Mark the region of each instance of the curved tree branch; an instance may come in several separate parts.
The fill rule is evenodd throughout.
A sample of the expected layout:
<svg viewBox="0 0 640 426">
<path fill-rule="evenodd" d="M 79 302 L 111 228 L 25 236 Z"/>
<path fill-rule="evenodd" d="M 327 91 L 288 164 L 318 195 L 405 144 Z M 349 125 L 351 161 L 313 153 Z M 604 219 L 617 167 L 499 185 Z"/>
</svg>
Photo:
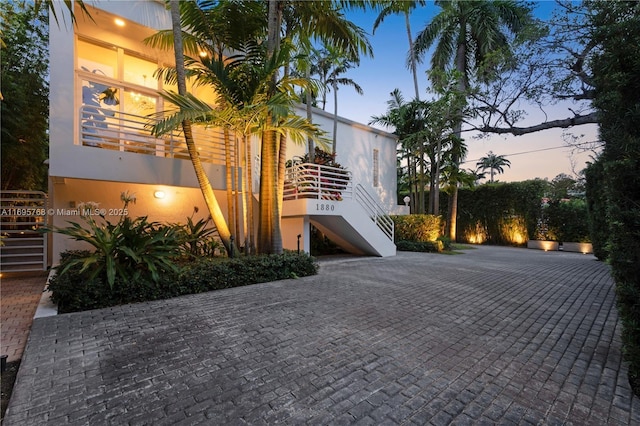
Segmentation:
<svg viewBox="0 0 640 426">
<path fill-rule="evenodd" d="M 511 134 L 517 136 L 554 128 L 568 128 L 574 126 L 595 123 L 599 123 L 599 114 L 595 112 L 583 115 L 579 115 L 569 118 L 549 121 L 535 125 L 526 127 L 517 127 L 513 126 L 507 127 L 495 127 L 487 125 L 484 125 L 480 127 L 475 127 L 469 130 L 475 130 L 487 133 L 504 134 Z"/>
</svg>

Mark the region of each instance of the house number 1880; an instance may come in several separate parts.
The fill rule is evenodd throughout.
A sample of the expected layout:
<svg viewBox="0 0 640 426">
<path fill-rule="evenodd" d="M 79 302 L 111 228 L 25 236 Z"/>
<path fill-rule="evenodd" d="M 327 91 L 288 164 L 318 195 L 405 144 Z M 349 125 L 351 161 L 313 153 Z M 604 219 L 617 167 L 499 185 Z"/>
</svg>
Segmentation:
<svg viewBox="0 0 640 426">
<path fill-rule="evenodd" d="M 316 210 L 319 211 L 334 211 L 335 207 L 335 205 L 326 203 L 317 203 L 316 206 Z"/>
</svg>

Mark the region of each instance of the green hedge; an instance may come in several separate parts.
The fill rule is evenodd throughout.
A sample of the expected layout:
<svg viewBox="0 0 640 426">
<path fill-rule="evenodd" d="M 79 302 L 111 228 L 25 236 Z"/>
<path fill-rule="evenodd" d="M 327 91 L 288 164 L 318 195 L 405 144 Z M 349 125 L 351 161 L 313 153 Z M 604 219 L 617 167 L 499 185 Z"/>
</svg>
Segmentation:
<svg viewBox="0 0 640 426">
<path fill-rule="evenodd" d="M 99 276 L 92 279 L 88 271 L 80 272 L 82 266 L 76 263 L 63 273 L 54 275 L 49 284 L 49 289 L 52 293 L 52 301 L 58 305 L 58 312 L 63 313 L 102 308 L 124 304 L 162 299 L 220 289 L 291 278 L 313 275 L 318 272 L 318 265 L 314 258 L 304 253 L 285 252 L 281 255 L 252 256 L 235 258 L 215 258 L 203 259 L 185 265 L 180 273 L 164 273 L 158 281 L 142 278 L 135 280 L 124 280 L 117 276 L 112 286 Z M 89 251 L 70 251 L 62 253 L 60 266 L 56 269 L 61 272 L 69 263 L 90 255 Z"/>
<path fill-rule="evenodd" d="M 586 201 L 579 199 L 573 199 L 566 201 L 551 201 L 547 207 L 543 209 L 547 222 L 549 233 L 555 237 L 552 240 L 563 242 L 591 242 L 587 206 Z"/>
<path fill-rule="evenodd" d="M 549 190 L 549 182 L 542 180 L 536 179 L 520 182 L 485 184 L 473 189 L 460 189 L 458 195 L 458 205 L 457 234 L 459 242 L 476 243 L 485 243 L 503 245 L 522 245 L 535 234 L 536 228 L 541 217 L 541 200 Z"/>
<path fill-rule="evenodd" d="M 442 226 L 442 218 L 439 216 L 420 214 L 414 214 L 410 215 L 399 215 L 391 216 L 395 226 L 395 242 L 403 241 L 426 242 L 431 242 L 435 241 L 441 236 L 443 231 Z"/>
<path fill-rule="evenodd" d="M 397 250 L 401 251 L 422 252 L 442 252 L 444 249 L 444 242 L 439 240 L 435 241 L 422 241 L 424 242 L 413 241 L 401 240 L 396 243 Z"/>
</svg>

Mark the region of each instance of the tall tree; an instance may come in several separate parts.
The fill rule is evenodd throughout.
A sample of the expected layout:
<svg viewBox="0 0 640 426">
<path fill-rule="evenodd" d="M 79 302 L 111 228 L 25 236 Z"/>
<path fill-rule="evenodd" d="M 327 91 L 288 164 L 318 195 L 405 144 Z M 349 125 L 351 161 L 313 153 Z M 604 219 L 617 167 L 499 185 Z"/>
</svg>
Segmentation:
<svg viewBox="0 0 640 426">
<path fill-rule="evenodd" d="M 371 47 L 363 30 L 345 18 L 337 2 L 329 1 L 304 1 L 270 0 L 268 6 L 267 57 L 271 58 L 280 47 L 283 21 L 283 14 L 286 8 L 288 16 L 295 17 L 296 29 L 307 37 L 318 39 L 356 56 L 362 51 L 370 51 Z M 260 206 L 258 248 L 261 253 L 280 253 L 282 249 L 282 239 L 280 229 L 280 212 L 284 182 L 284 168 L 285 164 L 283 152 L 286 146 L 286 140 L 277 136 L 272 130 L 263 134 L 261 152 Z M 277 91 L 277 72 L 273 76 L 269 96 L 274 96 Z"/>
<path fill-rule="evenodd" d="M 443 73 L 452 68 L 456 70 L 460 76 L 457 89 L 459 93 L 469 93 L 472 79 L 487 80 L 492 76 L 489 59 L 494 60 L 496 52 L 509 50 L 510 35 L 519 33 L 531 19 L 530 9 L 522 4 L 508 0 L 470 0 L 466 1 L 454 0 L 436 0 L 435 4 L 442 9 L 417 36 L 414 45 L 415 56 L 419 59 L 435 44 L 435 48 L 431 63 L 433 68 Z M 456 238 L 457 204 L 457 188 L 453 188 L 450 196 L 448 224 L 449 236 L 454 242 Z M 459 112 L 458 123 L 454 129 L 454 136 L 461 140 L 462 124 L 462 107 Z M 461 158 L 453 157 L 453 164 L 459 166 Z"/>
<path fill-rule="evenodd" d="M 494 176 L 496 173 L 500 174 L 504 173 L 504 167 L 510 167 L 510 162 L 505 156 L 501 155 L 497 155 L 492 152 L 494 151 L 489 151 L 486 156 L 480 158 L 476 165 L 481 171 L 489 170 L 490 174 L 490 182 L 493 183 L 494 181 Z"/>
<path fill-rule="evenodd" d="M 329 46 L 327 46 L 326 50 L 330 59 L 327 61 L 329 65 L 329 71 L 326 80 L 326 84 L 331 87 L 334 97 L 334 114 L 333 123 L 332 146 L 332 152 L 335 156 L 337 145 L 338 103 L 338 87 L 339 85 L 352 87 L 358 94 L 363 94 L 363 88 L 352 79 L 340 76 L 346 72 L 355 65 L 359 64 L 358 58 L 351 58 L 347 56 L 345 52 L 340 51 Z"/>
<path fill-rule="evenodd" d="M 423 7 L 427 4 L 425 0 L 391 0 L 383 2 L 382 9 L 374 22 L 372 32 L 374 34 L 385 18 L 393 14 L 397 14 L 402 13 L 405 18 L 405 26 L 407 34 L 409 46 L 408 63 L 413 78 L 415 94 L 415 99 L 420 100 L 420 95 L 417 72 L 417 62 L 416 53 L 413 47 L 413 39 L 410 22 L 410 18 L 411 12 L 418 7 Z"/>
<path fill-rule="evenodd" d="M 640 57 L 637 52 L 640 41 L 640 3 L 633 1 L 618 1 L 614 2 L 595 2 L 588 4 L 592 11 L 593 37 L 599 48 L 593 64 L 595 106 L 600 114 L 600 135 L 606 144 L 601 157 L 598 161 L 601 165 L 600 181 L 596 183 L 605 200 L 604 217 L 597 217 L 596 220 L 606 220 L 608 227 L 608 240 L 606 244 L 613 277 L 616 282 L 617 307 L 620 315 L 625 358 L 629 364 L 629 380 L 635 394 L 640 396 L 640 185 L 640 96 L 640 80 L 637 75 L 640 68 Z"/>
<path fill-rule="evenodd" d="M 505 60 L 495 71 L 495 79 L 481 84 L 474 92 L 471 99 L 474 109 L 480 113 L 473 121 L 467 123 L 471 129 L 488 133 L 522 135 L 557 128 L 569 128 L 586 124 L 598 123 L 599 113 L 593 107 L 594 92 L 593 59 L 599 50 L 599 41 L 594 38 L 594 12 L 590 1 L 557 1 L 551 17 L 546 21 L 536 20 L 515 38 L 512 54 L 504 55 Z M 528 114 L 520 105 L 531 105 L 545 113 L 544 121 L 526 126 L 519 123 Z"/>
<path fill-rule="evenodd" d="M 218 231 L 219 235 L 228 254 L 232 255 L 238 251 L 231 239 L 231 234 L 212 187 L 201 162 L 193 136 L 191 122 L 188 118 L 182 121 L 182 127 L 188 152 L 199 184 L 211 217 Z M 178 89 L 178 94 L 182 96 L 187 96 L 184 51 L 184 47 L 182 41 L 182 27 L 179 0 L 170 0 L 171 20 L 172 22 L 176 73 Z"/>
<path fill-rule="evenodd" d="M 0 79 L 2 83 L 1 112 L 1 167 L 2 189 L 47 190 L 47 167 L 44 163 L 48 156 L 48 100 L 49 88 L 47 79 L 48 69 L 48 51 L 47 10 L 26 3 L 12 2 L 0 2 L 0 8 L 3 32 L 2 37 L 6 45 L 2 49 L 0 73 Z"/>
</svg>

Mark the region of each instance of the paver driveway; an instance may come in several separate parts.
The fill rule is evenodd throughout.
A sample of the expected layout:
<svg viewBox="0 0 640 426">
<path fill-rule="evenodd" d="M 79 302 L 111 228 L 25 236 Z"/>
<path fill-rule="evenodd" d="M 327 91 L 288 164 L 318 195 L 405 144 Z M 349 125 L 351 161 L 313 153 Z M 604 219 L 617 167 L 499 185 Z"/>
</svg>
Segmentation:
<svg viewBox="0 0 640 426">
<path fill-rule="evenodd" d="M 357 258 L 323 262 L 319 275 L 155 302 L 39 319 L 34 323 L 4 426 L 40 424 L 351 424 L 621 424 L 640 424 L 640 401 L 631 395 L 622 360 L 613 285 L 607 266 L 588 255 L 495 247 L 479 247 L 456 256 L 400 252 L 395 258 Z"/>
</svg>

